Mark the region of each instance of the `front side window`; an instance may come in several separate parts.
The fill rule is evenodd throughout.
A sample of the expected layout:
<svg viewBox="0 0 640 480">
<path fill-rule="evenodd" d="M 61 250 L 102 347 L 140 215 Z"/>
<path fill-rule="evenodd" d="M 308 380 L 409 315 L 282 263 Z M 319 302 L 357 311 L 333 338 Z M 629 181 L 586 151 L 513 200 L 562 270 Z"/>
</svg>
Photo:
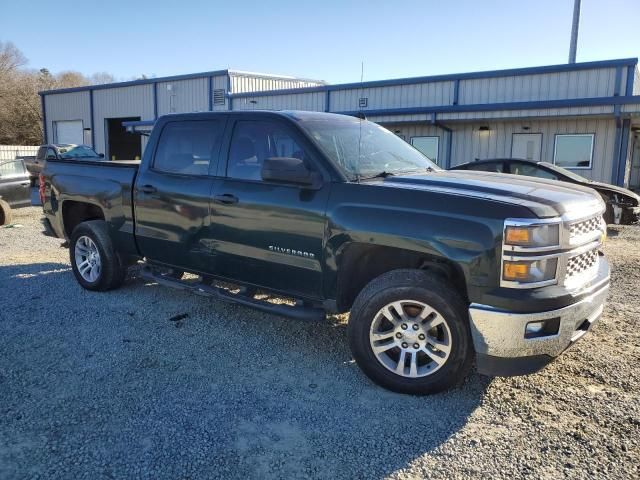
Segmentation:
<svg viewBox="0 0 640 480">
<path fill-rule="evenodd" d="M 300 125 L 309 135 L 330 160 L 351 180 L 375 176 L 382 173 L 391 174 L 424 172 L 430 169 L 440 170 L 433 162 L 418 150 L 405 142 L 392 132 L 374 123 L 353 117 L 334 115 L 329 115 L 324 119 L 315 118 L 300 121 Z"/>
<path fill-rule="evenodd" d="M 46 152 L 46 158 L 49 159 L 57 159 L 57 155 L 54 149 L 50 148 L 48 148 Z"/>
<path fill-rule="evenodd" d="M 279 157 L 296 158 L 308 162 L 304 150 L 284 126 L 269 121 L 240 121 L 235 126 L 230 147 L 227 169 L 227 177 L 246 180 L 261 180 L 262 167 L 266 158 Z"/>
<path fill-rule="evenodd" d="M 554 174 L 541 168 L 534 164 L 530 164 L 521 162 L 514 162 L 510 164 L 510 173 L 513 174 L 527 176 L 550 179 L 556 180 L 559 178 Z"/>
<path fill-rule="evenodd" d="M 167 123 L 162 131 L 155 155 L 153 168 L 164 172 L 188 175 L 208 175 L 210 164 L 217 159 L 218 151 L 223 132 L 223 123 L 219 121 L 183 121 Z"/>
<path fill-rule="evenodd" d="M 594 141 L 594 134 L 574 134 L 566 135 L 556 135 L 555 140 L 554 163 L 559 166 L 566 168 L 587 169 L 591 169 Z"/>
<path fill-rule="evenodd" d="M 438 160 L 439 136 L 423 136 L 419 137 L 411 137 L 411 144 L 423 154 L 435 163 L 438 164 Z"/>
<path fill-rule="evenodd" d="M 21 161 L 12 161 L 0 163 L 0 175 L 7 177 L 23 175 L 26 173 L 26 170 L 23 162 Z"/>
</svg>

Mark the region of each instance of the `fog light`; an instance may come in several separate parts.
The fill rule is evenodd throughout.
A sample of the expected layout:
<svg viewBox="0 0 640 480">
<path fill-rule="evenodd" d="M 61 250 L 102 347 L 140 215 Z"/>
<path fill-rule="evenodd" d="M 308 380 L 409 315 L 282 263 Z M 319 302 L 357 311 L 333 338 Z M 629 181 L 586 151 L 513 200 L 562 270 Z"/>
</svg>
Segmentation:
<svg viewBox="0 0 640 480">
<path fill-rule="evenodd" d="M 544 322 L 531 322 L 533 323 L 528 323 L 526 326 L 525 335 L 536 334 L 541 333 L 544 327 Z"/>
<path fill-rule="evenodd" d="M 524 338 L 535 338 L 559 334 L 560 318 L 553 318 L 548 320 L 532 322 L 526 324 Z"/>
</svg>

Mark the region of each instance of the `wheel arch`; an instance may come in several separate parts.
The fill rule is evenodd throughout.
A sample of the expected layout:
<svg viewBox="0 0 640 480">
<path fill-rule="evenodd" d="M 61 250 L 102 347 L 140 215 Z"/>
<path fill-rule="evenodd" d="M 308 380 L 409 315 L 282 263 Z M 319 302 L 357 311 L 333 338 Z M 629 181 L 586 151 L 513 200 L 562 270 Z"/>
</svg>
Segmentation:
<svg viewBox="0 0 640 480">
<path fill-rule="evenodd" d="M 104 210 L 98 205 L 90 202 L 71 200 L 66 200 L 62 202 L 61 209 L 62 221 L 65 237 L 70 238 L 73 231 L 77 225 L 83 222 L 94 220 L 106 220 Z"/>
<path fill-rule="evenodd" d="M 431 253 L 388 246 L 363 243 L 359 242 L 350 242 L 342 247 L 336 258 L 337 271 L 335 288 L 336 294 L 336 307 L 339 312 L 349 311 L 358 294 L 372 280 L 390 271 L 402 269 L 412 269 L 430 272 L 448 282 L 467 300 L 468 298 L 465 274 L 461 266 L 448 258 Z"/>
</svg>

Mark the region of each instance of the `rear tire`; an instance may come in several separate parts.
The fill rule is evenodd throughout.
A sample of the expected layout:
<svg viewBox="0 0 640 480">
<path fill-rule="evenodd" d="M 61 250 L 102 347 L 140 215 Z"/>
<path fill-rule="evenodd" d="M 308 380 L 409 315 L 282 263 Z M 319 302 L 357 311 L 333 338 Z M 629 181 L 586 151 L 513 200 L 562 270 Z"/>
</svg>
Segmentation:
<svg viewBox="0 0 640 480">
<path fill-rule="evenodd" d="M 93 220 L 81 223 L 73 230 L 69 244 L 70 259 L 74 275 L 79 284 L 85 289 L 95 291 L 105 291 L 121 287 L 126 277 L 127 269 L 125 264 L 115 250 L 108 232 L 108 226 L 104 220 Z"/>
<path fill-rule="evenodd" d="M 0 199 L 0 226 L 7 225 L 11 224 L 13 219 L 12 215 L 12 211 L 9 204 L 5 200 Z"/>
<path fill-rule="evenodd" d="M 350 347 L 357 364 L 369 378 L 379 385 L 395 392 L 419 395 L 436 393 L 460 384 L 469 372 L 473 357 L 473 351 L 466 302 L 444 278 L 419 270 L 395 270 L 382 275 L 371 281 L 357 297 L 352 308 L 347 329 Z"/>
</svg>

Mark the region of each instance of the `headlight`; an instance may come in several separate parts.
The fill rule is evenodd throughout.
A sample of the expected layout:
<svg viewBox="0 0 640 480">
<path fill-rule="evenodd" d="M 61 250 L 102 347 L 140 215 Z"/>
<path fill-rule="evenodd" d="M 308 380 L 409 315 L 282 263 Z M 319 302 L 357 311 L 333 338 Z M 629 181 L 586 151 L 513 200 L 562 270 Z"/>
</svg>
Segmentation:
<svg viewBox="0 0 640 480">
<path fill-rule="evenodd" d="M 504 242 L 506 245 L 526 247 L 549 247 L 559 245 L 559 224 L 549 224 L 547 225 L 523 226 L 514 225 L 510 226 L 506 226 Z"/>
<path fill-rule="evenodd" d="M 506 281 L 522 283 L 535 283 L 555 280 L 558 258 L 545 258 L 530 261 L 522 259 L 516 261 L 504 260 L 503 265 L 503 279 Z"/>
</svg>

